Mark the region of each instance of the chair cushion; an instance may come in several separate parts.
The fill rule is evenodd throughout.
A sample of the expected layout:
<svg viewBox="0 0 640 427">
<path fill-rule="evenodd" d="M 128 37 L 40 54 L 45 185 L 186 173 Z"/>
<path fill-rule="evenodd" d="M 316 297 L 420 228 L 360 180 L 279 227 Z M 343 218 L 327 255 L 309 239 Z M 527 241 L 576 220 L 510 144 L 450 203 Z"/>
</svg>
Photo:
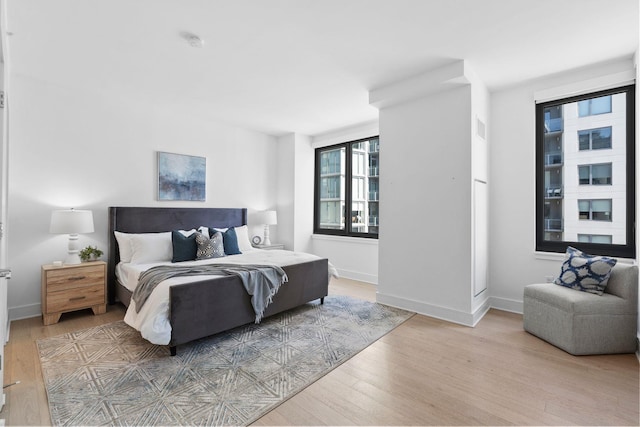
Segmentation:
<svg viewBox="0 0 640 427">
<path fill-rule="evenodd" d="M 624 299 L 610 294 L 605 293 L 601 295 L 578 291 L 549 283 L 527 285 L 524 289 L 525 300 L 528 298 L 533 298 L 539 301 L 567 312 L 578 314 L 625 314 L 628 310 L 628 305 Z"/>
</svg>

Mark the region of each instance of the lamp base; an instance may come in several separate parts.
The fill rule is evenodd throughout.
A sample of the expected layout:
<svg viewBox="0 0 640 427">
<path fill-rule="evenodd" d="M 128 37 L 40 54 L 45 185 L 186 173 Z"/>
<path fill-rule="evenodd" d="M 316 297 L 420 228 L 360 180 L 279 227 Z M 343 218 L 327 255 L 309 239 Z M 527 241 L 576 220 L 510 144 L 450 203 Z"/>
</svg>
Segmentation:
<svg viewBox="0 0 640 427">
<path fill-rule="evenodd" d="M 269 233 L 269 225 L 266 225 L 265 223 L 264 230 L 264 236 L 262 244 L 268 246 L 272 245 L 271 244 Z"/>
<path fill-rule="evenodd" d="M 68 244 L 68 253 L 66 258 L 64 262 L 65 265 L 73 265 L 80 264 L 81 260 L 79 256 L 79 251 L 78 234 L 70 234 Z"/>
</svg>

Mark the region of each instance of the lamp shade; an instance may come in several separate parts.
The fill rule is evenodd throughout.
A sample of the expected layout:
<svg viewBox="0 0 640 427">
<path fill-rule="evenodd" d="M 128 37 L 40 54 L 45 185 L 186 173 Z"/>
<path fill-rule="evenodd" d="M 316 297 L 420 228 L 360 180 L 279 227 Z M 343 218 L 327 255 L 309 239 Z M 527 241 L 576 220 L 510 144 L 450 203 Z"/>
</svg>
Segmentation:
<svg viewBox="0 0 640 427">
<path fill-rule="evenodd" d="M 277 212 L 274 210 L 267 210 L 269 211 L 264 211 L 258 212 L 257 216 L 256 217 L 256 222 L 259 224 L 272 225 L 276 225 L 277 223 Z"/>
<path fill-rule="evenodd" d="M 57 210 L 52 212 L 50 227 L 50 233 L 59 234 L 67 234 L 90 233 L 94 232 L 94 228 L 92 211 L 88 210 L 78 210 L 70 209 L 68 210 Z"/>
</svg>

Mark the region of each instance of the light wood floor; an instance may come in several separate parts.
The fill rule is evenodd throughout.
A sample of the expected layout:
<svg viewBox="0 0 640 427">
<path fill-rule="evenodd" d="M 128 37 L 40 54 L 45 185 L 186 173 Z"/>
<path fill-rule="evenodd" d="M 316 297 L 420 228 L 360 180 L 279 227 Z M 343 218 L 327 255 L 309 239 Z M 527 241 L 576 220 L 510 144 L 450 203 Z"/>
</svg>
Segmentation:
<svg viewBox="0 0 640 427">
<path fill-rule="evenodd" d="M 587 356 L 572 356 L 524 332 L 521 315 L 491 310 L 474 329 L 416 315 L 369 347 L 257 421 L 259 425 L 639 425 L 639 363 L 635 355 Z M 12 322 L 10 340 L 5 349 L 5 383 L 22 382 L 5 389 L 7 402 L 0 416 L 9 425 L 50 425 L 48 407 L 34 340 L 122 319 L 124 308 L 111 305 L 106 314 L 94 316 L 88 311 L 64 314 L 59 324 L 44 327 L 39 318 Z M 342 279 L 332 282 L 329 293 L 350 295 L 375 301 L 375 287 L 363 283 Z"/>
</svg>

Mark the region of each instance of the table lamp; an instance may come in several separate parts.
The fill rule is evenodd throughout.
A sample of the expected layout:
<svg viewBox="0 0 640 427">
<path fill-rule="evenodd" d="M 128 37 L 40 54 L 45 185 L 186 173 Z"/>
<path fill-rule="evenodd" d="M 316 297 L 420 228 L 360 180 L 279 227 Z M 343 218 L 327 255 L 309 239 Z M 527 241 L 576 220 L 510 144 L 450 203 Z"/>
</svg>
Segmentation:
<svg viewBox="0 0 640 427">
<path fill-rule="evenodd" d="M 267 246 L 271 245 L 269 234 L 269 225 L 277 225 L 277 215 L 276 211 L 272 210 L 267 211 L 263 211 L 258 213 L 256 220 L 259 223 L 264 224 L 264 238 L 262 244 Z"/>
<path fill-rule="evenodd" d="M 67 210 L 56 210 L 51 213 L 50 233 L 59 234 L 69 234 L 68 247 L 68 254 L 64 263 L 68 265 L 80 264 L 78 237 L 78 233 L 90 233 L 94 232 L 94 228 L 92 211 L 88 210 L 80 210 L 71 209 Z"/>
</svg>

